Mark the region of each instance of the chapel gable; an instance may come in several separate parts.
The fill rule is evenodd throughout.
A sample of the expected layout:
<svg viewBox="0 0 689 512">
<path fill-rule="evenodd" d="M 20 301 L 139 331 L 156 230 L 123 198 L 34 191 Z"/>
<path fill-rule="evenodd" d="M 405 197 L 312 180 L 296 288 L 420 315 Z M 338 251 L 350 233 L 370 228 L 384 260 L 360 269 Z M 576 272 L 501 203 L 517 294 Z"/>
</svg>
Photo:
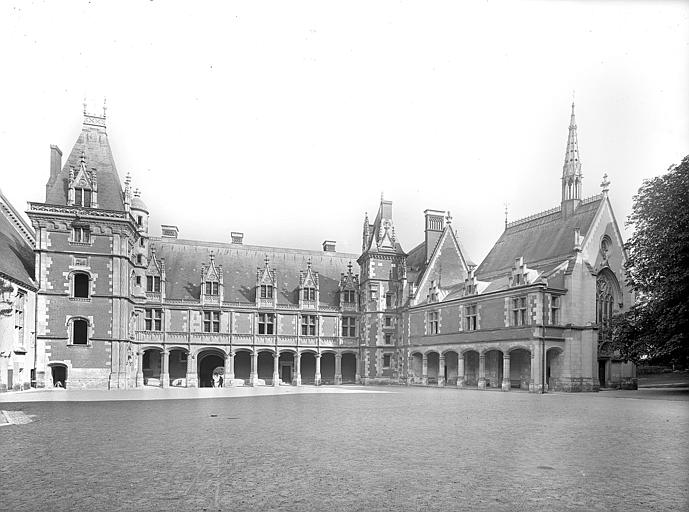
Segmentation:
<svg viewBox="0 0 689 512">
<path fill-rule="evenodd" d="M 319 274 L 312 269 L 311 258 L 307 262 L 307 269 L 304 271 L 300 271 L 299 286 L 299 304 L 301 308 L 317 308 L 319 300 Z"/>
<path fill-rule="evenodd" d="M 342 273 L 338 287 L 340 308 L 347 310 L 358 310 L 359 292 L 359 275 L 352 273 L 352 264 L 350 260 L 348 266 L 348 270 L 346 274 Z"/>
<path fill-rule="evenodd" d="M 275 307 L 277 304 L 277 278 L 275 269 L 270 267 L 270 258 L 266 255 L 264 259 L 264 266 L 257 268 L 255 291 L 255 301 L 257 306 L 270 307 Z"/>
<path fill-rule="evenodd" d="M 201 304 L 221 304 L 224 298 L 223 275 L 222 265 L 216 265 L 214 252 L 211 250 L 208 264 L 202 264 L 201 269 L 201 292 L 200 296 Z"/>
</svg>

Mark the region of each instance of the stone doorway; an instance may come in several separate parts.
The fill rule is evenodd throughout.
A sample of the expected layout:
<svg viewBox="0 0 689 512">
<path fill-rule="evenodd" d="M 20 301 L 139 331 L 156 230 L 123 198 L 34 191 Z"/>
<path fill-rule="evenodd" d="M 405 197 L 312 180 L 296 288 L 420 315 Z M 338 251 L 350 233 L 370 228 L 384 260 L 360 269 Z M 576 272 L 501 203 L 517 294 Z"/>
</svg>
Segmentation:
<svg viewBox="0 0 689 512">
<path fill-rule="evenodd" d="M 51 365 L 51 371 L 53 386 L 56 387 L 66 388 L 67 382 L 67 367 L 64 365 Z"/>
</svg>

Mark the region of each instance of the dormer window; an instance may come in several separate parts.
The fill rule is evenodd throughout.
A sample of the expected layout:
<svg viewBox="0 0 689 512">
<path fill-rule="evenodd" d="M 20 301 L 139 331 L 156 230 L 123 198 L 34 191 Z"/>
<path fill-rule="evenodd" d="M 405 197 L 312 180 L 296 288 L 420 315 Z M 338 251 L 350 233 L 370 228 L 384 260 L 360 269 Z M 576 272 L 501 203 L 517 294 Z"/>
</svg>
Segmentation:
<svg viewBox="0 0 689 512">
<path fill-rule="evenodd" d="M 161 280 L 159 276 L 147 276 L 147 287 L 146 291 L 149 292 L 160 292 L 161 288 Z"/>
<path fill-rule="evenodd" d="M 90 236 L 90 228 L 87 226 L 76 226 L 72 228 L 72 242 L 81 243 L 90 243 L 91 239 Z"/>
<path fill-rule="evenodd" d="M 316 299 L 316 292 L 315 288 L 309 287 L 305 287 L 307 288 L 303 288 L 303 292 L 302 297 L 304 301 L 315 301 Z"/>
<path fill-rule="evenodd" d="M 75 188 L 75 206 L 91 207 L 91 190 L 82 188 Z"/>
<path fill-rule="evenodd" d="M 355 303 L 355 291 L 353 290 L 345 290 L 343 293 L 343 302 L 347 304 L 351 304 Z"/>
<path fill-rule="evenodd" d="M 391 293 L 387 293 L 386 296 L 386 308 L 392 308 L 393 306 L 393 294 Z"/>
<path fill-rule="evenodd" d="M 219 295 L 219 282 L 207 281 L 205 284 L 205 294 L 208 295 L 215 295 L 215 296 Z"/>
<path fill-rule="evenodd" d="M 273 286 L 271 285 L 261 285 L 260 288 L 260 298 L 263 299 L 272 299 L 273 297 Z"/>
</svg>

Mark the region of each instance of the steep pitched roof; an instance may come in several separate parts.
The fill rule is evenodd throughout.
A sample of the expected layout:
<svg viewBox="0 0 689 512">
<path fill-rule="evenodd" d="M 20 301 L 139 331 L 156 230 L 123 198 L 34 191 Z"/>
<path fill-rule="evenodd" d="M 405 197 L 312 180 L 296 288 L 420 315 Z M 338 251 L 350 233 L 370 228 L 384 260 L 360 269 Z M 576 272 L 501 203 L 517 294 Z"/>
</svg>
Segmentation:
<svg viewBox="0 0 689 512">
<path fill-rule="evenodd" d="M 342 273 L 347 271 L 348 262 L 356 262 L 357 255 L 352 254 L 233 244 L 229 244 L 173 239 L 153 238 L 150 245 L 156 249 L 156 258 L 165 258 L 166 280 L 166 298 L 196 300 L 200 295 L 201 265 L 209 261 L 211 251 L 213 251 L 216 265 L 222 265 L 224 277 L 224 300 L 230 302 L 253 303 L 255 299 L 256 276 L 257 268 L 264 268 L 266 256 L 271 268 L 276 270 L 277 284 L 277 303 L 298 305 L 299 301 L 298 295 L 300 272 L 307 269 L 309 258 L 313 270 L 319 273 L 320 304 L 337 307 L 339 303 L 337 292 Z M 353 271 L 358 272 L 358 266 L 354 265 Z"/>
<path fill-rule="evenodd" d="M 13 280 L 20 283 L 28 288 L 35 290 L 34 277 L 35 262 L 33 248 L 35 234 L 31 228 L 26 224 L 4 195 L 0 191 L 0 273 Z"/>
<path fill-rule="evenodd" d="M 400 254 L 405 254 L 400 244 L 397 240 L 392 219 L 392 201 L 384 200 L 381 196 L 381 201 L 377 215 L 373 224 L 368 226 L 368 239 L 364 245 L 364 252 L 390 252 Z"/>
<path fill-rule="evenodd" d="M 511 269 L 515 258 L 522 256 L 530 268 L 538 268 L 540 263 L 551 263 L 555 260 L 565 261 L 573 253 L 574 243 L 574 229 L 579 228 L 582 236 L 586 235 L 601 204 L 602 196 L 598 195 L 583 201 L 571 216 L 563 216 L 560 207 L 507 225 L 506 229 L 476 271 L 476 275 L 486 279 Z"/>
<path fill-rule="evenodd" d="M 60 172 L 50 176 L 49 180 L 46 186 L 46 204 L 66 205 L 68 197 L 68 184 L 70 167 L 79 170 L 82 153 L 85 157 L 87 169 L 95 168 L 97 172 L 98 186 L 98 207 L 107 210 L 124 211 L 121 182 L 117 171 L 107 137 L 105 125 L 105 118 L 85 113 L 82 130 Z"/>
</svg>

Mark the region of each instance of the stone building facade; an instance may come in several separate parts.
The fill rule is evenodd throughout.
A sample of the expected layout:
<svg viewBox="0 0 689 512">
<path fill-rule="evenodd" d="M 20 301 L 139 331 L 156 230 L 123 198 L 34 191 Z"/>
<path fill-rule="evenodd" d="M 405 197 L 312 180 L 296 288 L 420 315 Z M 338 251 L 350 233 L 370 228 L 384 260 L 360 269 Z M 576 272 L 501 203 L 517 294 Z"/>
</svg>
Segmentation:
<svg viewBox="0 0 689 512">
<path fill-rule="evenodd" d="M 424 241 L 405 253 L 395 231 L 391 202 L 382 198 L 374 221 L 364 218 L 361 255 L 336 252 L 334 241 L 324 241 L 322 252 L 247 245 L 241 233 L 232 233 L 228 242 L 204 242 L 182 239 L 176 226 L 162 226 L 161 237 L 149 236 L 149 211 L 128 175 L 122 184 L 108 143 L 105 115 L 84 114 L 83 129 L 63 166 L 61 150 L 51 146 L 51 165 L 44 203 L 30 203 L 28 214 L 35 230 L 36 334 L 38 381 L 70 387 L 120 388 L 144 386 L 281 385 L 360 383 L 385 383 L 509 389 L 591 391 L 603 386 L 635 386 L 634 367 L 618 360 L 606 347 L 606 325 L 613 312 L 630 305 L 631 297 L 623 285 L 623 242 L 609 202 L 607 179 L 600 195 L 583 200 L 581 167 L 573 109 L 562 179 L 561 206 L 509 224 L 485 260 L 478 267 L 469 257 L 447 211 L 425 210 Z"/>
</svg>

